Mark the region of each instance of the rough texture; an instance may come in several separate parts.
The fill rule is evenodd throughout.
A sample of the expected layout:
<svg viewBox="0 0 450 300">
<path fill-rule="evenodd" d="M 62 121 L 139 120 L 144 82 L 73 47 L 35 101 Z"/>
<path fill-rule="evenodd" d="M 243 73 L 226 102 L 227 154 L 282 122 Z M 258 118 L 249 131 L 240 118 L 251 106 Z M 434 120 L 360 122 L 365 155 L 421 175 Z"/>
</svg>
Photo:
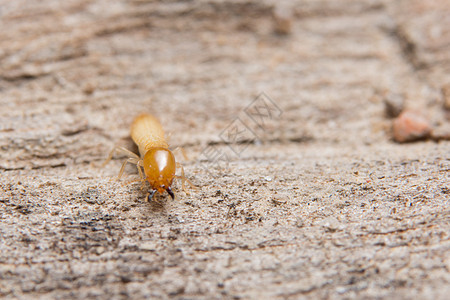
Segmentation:
<svg viewBox="0 0 450 300">
<path fill-rule="evenodd" d="M 293 12 L 287 15 L 290 29 L 277 36 L 276 1 L 167 1 L 83 0 L 55 1 L 0 0 L 1 27 L 0 36 L 0 297 L 30 299 L 221 298 L 332 298 L 445 299 L 450 292 L 449 128 L 441 88 L 450 83 L 450 6 L 448 1 L 316 0 L 284 2 Z M 133 150 L 128 128 L 133 118 L 143 111 L 158 115 L 174 147 L 183 146 L 190 159 L 184 162 L 187 175 L 200 188 L 187 194 L 175 185 L 176 201 L 162 195 L 153 203 L 144 202 L 146 193 L 138 183 L 122 185 L 138 176 L 132 165 L 122 183 L 114 181 L 124 157 L 118 157 L 104 168 L 97 167 L 116 144 Z M 421 111 L 433 124 L 434 139 L 411 144 L 395 144 L 391 136 L 392 119 L 386 118 L 383 96 L 388 93 L 405 95 L 405 108 Z M 258 102 L 252 102 L 262 92 L 272 100 L 270 114 L 256 116 Z M 239 127 L 246 133 L 234 140 L 232 133 Z"/>
</svg>

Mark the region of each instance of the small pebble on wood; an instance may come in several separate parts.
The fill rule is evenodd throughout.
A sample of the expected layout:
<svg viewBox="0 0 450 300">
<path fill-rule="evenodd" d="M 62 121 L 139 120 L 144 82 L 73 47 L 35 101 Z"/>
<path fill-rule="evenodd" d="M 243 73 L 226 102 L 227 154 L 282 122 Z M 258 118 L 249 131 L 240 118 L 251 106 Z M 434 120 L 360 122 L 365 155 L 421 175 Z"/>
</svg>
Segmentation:
<svg viewBox="0 0 450 300">
<path fill-rule="evenodd" d="M 411 111 L 403 111 L 394 121 L 393 125 L 393 129 L 394 141 L 402 143 L 415 141 L 424 139 L 430 136 L 432 129 L 429 121 L 423 116 L 417 112 Z"/>
</svg>

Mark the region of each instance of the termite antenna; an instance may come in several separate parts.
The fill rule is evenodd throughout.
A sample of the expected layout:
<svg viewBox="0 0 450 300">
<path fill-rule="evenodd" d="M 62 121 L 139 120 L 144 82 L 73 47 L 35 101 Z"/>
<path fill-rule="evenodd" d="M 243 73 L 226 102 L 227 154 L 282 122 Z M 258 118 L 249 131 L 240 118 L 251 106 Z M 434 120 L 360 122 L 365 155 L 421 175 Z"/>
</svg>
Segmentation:
<svg viewBox="0 0 450 300">
<path fill-rule="evenodd" d="M 156 190 L 152 190 L 151 194 L 150 192 L 148 196 L 148 201 L 151 202 L 155 193 L 156 193 Z"/>
<path fill-rule="evenodd" d="M 175 197 L 173 192 L 169 186 L 166 190 L 171 197 L 173 200 L 174 198 Z"/>
</svg>

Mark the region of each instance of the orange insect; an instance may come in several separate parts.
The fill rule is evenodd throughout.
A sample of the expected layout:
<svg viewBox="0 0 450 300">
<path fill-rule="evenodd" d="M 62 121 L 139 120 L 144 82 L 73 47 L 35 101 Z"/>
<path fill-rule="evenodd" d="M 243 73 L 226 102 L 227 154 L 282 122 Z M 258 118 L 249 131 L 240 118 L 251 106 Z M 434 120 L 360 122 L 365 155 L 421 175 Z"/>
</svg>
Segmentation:
<svg viewBox="0 0 450 300">
<path fill-rule="evenodd" d="M 177 163 L 173 154 L 168 148 L 168 144 L 164 136 L 164 131 L 160 123 L 156 118 L 149 114 L 142 114 L 135 118 L 131 126 L 130 134 L 139 149 L 140 156 L 122 147 L 117 147 L 112 150 L 103 166 L 107 164 L 112 158 L 114 151 L 119 151 L 124 153 L 130 157 L 123 163 L 118 176 L 119 180 L 123 174 L 125 167 L 127 163 L 132 163 L 136 165 L 142 182 L 148 181 L 152 189 L 148 196 L 150 202 L 156 192 L 163 194 L 165 190 L 174 200 L 174 194 L 171 188 L 174 178 L 180 178 L 182 181 L 182 187 L 184 190 L 184 183 L 188 182 L 191 186 L 195 186 L 185 177 L 183 166 L 179 163 Z M 181 168 L 181 176 L 176 176 L 176 168 Z"/>
</svg>

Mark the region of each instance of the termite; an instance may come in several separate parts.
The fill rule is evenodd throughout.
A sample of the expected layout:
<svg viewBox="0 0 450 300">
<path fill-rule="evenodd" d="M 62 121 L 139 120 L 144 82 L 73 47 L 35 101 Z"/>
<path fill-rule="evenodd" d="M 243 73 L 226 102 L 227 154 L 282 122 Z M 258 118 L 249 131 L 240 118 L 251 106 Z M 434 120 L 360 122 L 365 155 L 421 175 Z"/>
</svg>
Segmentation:
<svg viewBox="0 0 450 300">
<path fill-rule="evenodd" d="M 149 114 L 141 114 L 135 118 L 131 126 L 130 133 L 132 139 L 139 149 L 140 156 L 122 147 L 115 147 L 111 152 L 103 165 L 104 166 L 111 160 L 115 151 L 119 151 L 124 153 L 130 157 L 123 163 L 118 176 L 118 180 L 122 177 L 126 164 L 131 163 L 136 165 L 140 176 L 140 181 L 145 182 L 146 179 L 151 186 L 151 190 L 148 195 L 148 200 L 151 201 L 156 192 L 162 194 L 166 191 L 174 200 L 175 196 L 171 188 L 174 179 L 179 177 L 182 181 L 182 187 L 184 190 L 184 183 L 188 182 L 191 186 L 195 187 L 185 176 L 183 167 L 180 163 L 176 162 L 173 152 L 169 150 L 169 146 L 165 138 L 163 128 L 157 118 Z M 181 168 L 181 176 L 176 175 L 176 168 Z"/>
</svg>

